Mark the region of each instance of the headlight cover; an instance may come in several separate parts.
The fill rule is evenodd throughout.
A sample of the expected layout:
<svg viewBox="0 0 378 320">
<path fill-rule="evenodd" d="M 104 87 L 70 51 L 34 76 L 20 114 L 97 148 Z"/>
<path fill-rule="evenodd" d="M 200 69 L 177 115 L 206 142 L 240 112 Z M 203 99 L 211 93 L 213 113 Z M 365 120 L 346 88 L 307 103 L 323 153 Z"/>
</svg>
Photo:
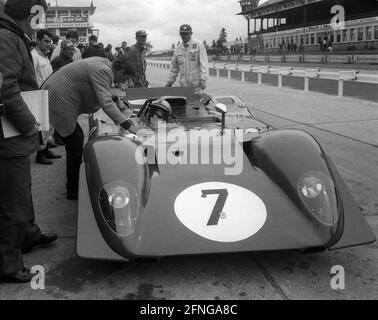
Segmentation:
<svg viewBox="0 0 378 320">
<path fill-rule="evenodd" d="M 339 214 L 336 191 L 334 183 L 331 177 L 322 171 L 312 171 L 305 174 L 299 179 L 297 189 L 301 199 L 312 215 L 323 224 L 329 226 L 333 226 L 338 222 Z"/>
<path fill-rule="evenodd" d="M 124 237 L 132 235 L 135 231 L 136 224 L 139 210 L 139 200 L 136 192 L 134 188 L 126 182 L 117 181 L 113 181 L 105 184 L 99 195 L 99 202 L 102 214 L 107 224 L 111 229 L 114 232 L 119 236 Z"/>
</svg>

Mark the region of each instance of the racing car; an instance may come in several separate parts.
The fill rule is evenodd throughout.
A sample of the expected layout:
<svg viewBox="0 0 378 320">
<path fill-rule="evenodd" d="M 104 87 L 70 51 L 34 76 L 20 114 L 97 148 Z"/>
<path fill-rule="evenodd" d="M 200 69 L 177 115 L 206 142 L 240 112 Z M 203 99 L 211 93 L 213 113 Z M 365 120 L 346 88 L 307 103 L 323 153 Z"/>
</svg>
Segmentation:
<svg viewBox="0 0 378 320">
<path fill-rule="evenodd" d="M 134 135 L 116 125 L 102 112 L 92 115 L 89 121 L 89 138 L 84 150 L 84 162 L 81 168 L 77 236 L 77 254 L 80 258 L 144 262 L 157 260 L 168 256 L 280 250 L 295 250 L 314 252 L 344 248 L 375 242 L 375 237 L 353 199 L 334 164 L 314 137 L 305 131 L 290 129 L 274 129 L 255 118 L 253 108 L 234 95 L 196 95 L 193 88 L 152 88 L 148 89 L 128 89 L 125 101 L 126 109 L 134 126 L 144 129 Z M 185 149 L 194 146 L 215 151 L 223 150 L 226 139 L 235 155 L 241 149 L 239 169 L 233 172 L 225 161 L 202 163 L 185 158 Z M 207 138 L 194 142 L 193 138 L 208 134 Z M 168 131 L 159 133 L 161 123 Z M 186 139 L 186 144 L 178 140 L 177 135 Z"/>
</svg>

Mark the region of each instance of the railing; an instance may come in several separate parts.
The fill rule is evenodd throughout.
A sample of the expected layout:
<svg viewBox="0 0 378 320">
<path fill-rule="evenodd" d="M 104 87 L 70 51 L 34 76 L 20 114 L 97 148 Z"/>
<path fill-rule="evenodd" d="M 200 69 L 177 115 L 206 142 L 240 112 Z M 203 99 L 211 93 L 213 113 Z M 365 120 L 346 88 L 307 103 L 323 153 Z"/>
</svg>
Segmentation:
<svg viewBox="0 0 378 320">
<path fill-rule="evenodd" d="M 326 64 L 339 63 L 352 64 L 356 63 L 361 64 L 378 64 L 378 54 L 339 54 L 335 53 L 329 54 L 320 54 L 302 53 L 298 54 L 292 53 L 286 53 L 279 55 L 243 55 L 239 56 L 235 55 L 230 55 L 210 56 L 209 59 L 216 62 L 226 62 L 233 61 L 250 63 L 259 62 L 279 62 L 288 63 L 292 62 L 299 63 L 319 63 Z"/>
<path fill-rule="evenodd" d="M 232 62 L 241 63 L 268 62 L 274 63 L 278 62 L 287 63 L 313 63 L 330 64 L 334 63 L 355 64 L 378 64 L 378 54 L 339 54 L 335 53 L 331 54 L 301 54 L 287 53 L 289 54 L 275 55 L 231 55 L 209 56 L 209 60 L 217 62 Z M 157 61 L 170 61 L 173 57 L 158 57 L 148 56 L 147 59 Z"/>
<path fill-rule="evenodd" d="M 343 97 L 344 93 L 344 81 L 350 81 L 362 83 L 378 84 L 378 75 L 362 73 L 356 70 L 336 71 L 323 71 L 318 68 L 296 69 L 292 67 L 272 67 L 268 65 L 263 66 L 261 65 L 234 64 L 224 63 L 213 63 L 210 69 L 215 70 L 217 79 L 218 77 L 219 79 L 221 70 L 227 70 L 227 79 L 231 80 L 232 76 L 232 72 L 240 72 L 240 79 L 242 82 L 246 81 L 246 73 L 257 73 L 258 77 L 257 85 L 262 85 L 262 75 L 265 74 L 278 75 L 278 87 L 281 88 L 284 76 L 300 77 L 304 79 L 304 91 L 309 93 L 309 83 L 310 79 L 322 79 L 338 81 L 338 97 Z M 147 63 L 150 66 L 170 70 L 170 62 L 166 61 L 148 60 Z"/>
</svg>

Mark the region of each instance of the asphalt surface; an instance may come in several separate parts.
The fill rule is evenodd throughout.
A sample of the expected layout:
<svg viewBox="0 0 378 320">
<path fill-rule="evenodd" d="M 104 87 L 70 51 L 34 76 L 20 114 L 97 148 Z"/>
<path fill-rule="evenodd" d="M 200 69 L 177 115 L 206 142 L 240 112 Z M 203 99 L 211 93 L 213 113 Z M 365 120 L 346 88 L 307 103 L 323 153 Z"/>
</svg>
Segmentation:
<svg viewBox="0 0 378 320">
<path fill-rule="evenodd" d="M 43 231 L 56 231 L 61 238 L 49 248 L 35 250 L 24 258 L 27 266 L 42 265 L 46 271 L 46 289 L 33 291 L 29 285 L 0 285 L 0 299 L 123 299 L 127 300 L 142 299 L 178 299 L 182 300 L 203 299 L 219 300 L 230 299 L 378 299 L 378 243 L 358 247 L 315 254 L 302 254 L 295 252 L 271 252 L 175 257 L 163 259 L 157 264 L 132 264 L 82 260 L 76 257 L 75 250 L 77 203 L 65 200 L 65 159 L 54 161 L 54 166 L 42 166 L 33 164 L 33 193 L 37 219 Z M 378 105 L 371 102 L 311 93 L 306 94 L 297 90 L 276 88 L 220 79 L 210 78 L 208 85 L 209 93 L 231 93 L 239 96 L 255 108 L 257 118 L 278 128 L 299 127 L 313 134 L 332 158 L 347 183 L 348 187 L 374 232 L 378 237 Z M 331 268 L 336 265 L 344 266 L 346 278 L 345 290 L 332 290 L 331 285 Z M 161 86 L 165 83 L 167 71 L 154 68 L 147 73 L 152 86 Z M 86 130 L 87 117 L 81 117 L 81 123 Z M 63 147 L 53 151 L 65 155 Z"/>
</svg>

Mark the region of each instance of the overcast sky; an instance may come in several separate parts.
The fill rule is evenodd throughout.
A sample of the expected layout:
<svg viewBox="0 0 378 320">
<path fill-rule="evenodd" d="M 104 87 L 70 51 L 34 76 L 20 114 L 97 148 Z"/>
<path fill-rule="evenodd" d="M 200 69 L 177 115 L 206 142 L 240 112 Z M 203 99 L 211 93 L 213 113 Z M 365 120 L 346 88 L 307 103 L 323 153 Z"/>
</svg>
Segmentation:
<svg viewBox="0 0 378 320">
<path fill-rule="evenodd" d="M 140 29 L 145 29 L 149 35 L 148 39 L 153 45 L 153 50 L 160 50 L 169 49 L 173 43 L 177 43 L 180 39 L 178 32 L 180 24 L 189 23 L 193 27 L 194 38 L 210 42 L 218 39 L 221 28 L 226 28 L 229 42 L 237 37 L 247 38 L 247 23 L 244 17 L 235 15 L 241 11 L 240 3 L 236 0 L 94 0 L 94 4 L 97 8 L 96 12 L 91 21 L 100 31 L 100 41 L 106 45 L 110 43 L 118 47 L 124 39 L 129 45 L 135 43 L 135 32 Z M 89 5 L 91 0 L 58 0 L 58 4 L 62 6 L 69 5 Z M 55 0 L 48 0 L 51 4 L 55 6 Z"/>
</svg>

